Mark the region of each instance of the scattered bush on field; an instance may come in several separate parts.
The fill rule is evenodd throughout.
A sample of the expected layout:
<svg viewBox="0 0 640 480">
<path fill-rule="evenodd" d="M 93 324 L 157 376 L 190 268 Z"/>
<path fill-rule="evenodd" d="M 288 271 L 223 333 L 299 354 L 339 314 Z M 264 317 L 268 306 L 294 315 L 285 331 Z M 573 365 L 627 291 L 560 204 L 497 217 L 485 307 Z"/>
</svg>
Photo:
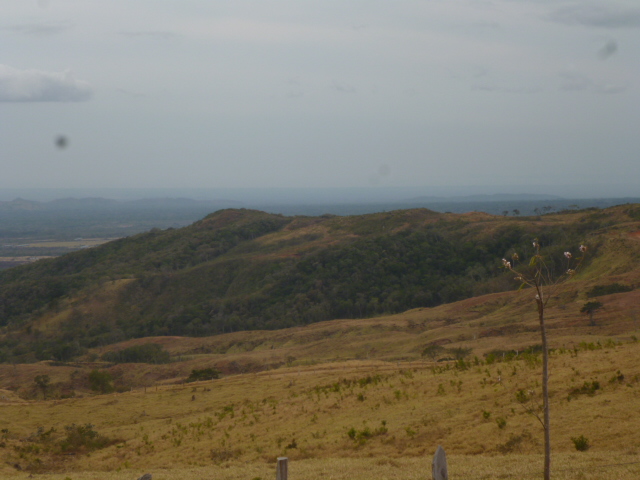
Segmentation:
<svg viewBox="0 0 640 480">
<path fill-rule="evenodd" d="M 388 433 L 388 429 L 386 426 L 386 421 L 381 421 L 381 426 L 373 430 L 371 430 L 368 426 L 361 430 L 357 430 L 353 427 L 347 431 L 347 436 L 351 439 L 360 444 L 364 444 L 367 440 L 376 436 L 384 435 Z"/>
<path fill-rule="evenodd" d="M 589 382 L 585 381 L 581 387 L 577 387 L 571 390 L 567 399 L 570 400 L 573 398 L 577 398 L 577 396 L 582 395 L 594 396 L 596 391 L 600 389 L 600 383 L 596 380 Z"/>
<path fill-rule="evenodd" d="M 571 437 L 571 439 L 577 451 L 585 451 L 589 449 L 590 447 L 590 443 L 588 439 L 583 435 L 578 436 L 580 437 Z"/>
<path fill-rule="evenodd" d="M 73 424 L 65 426 L 66 437 L 60 443 L 61 451 L 68 452 L 91 451 L 104 448 L 116 442 L 100 434 L 94 430 L 94 425 L 88 423 L 83 425 L 79 425 Z"/>
</svg>

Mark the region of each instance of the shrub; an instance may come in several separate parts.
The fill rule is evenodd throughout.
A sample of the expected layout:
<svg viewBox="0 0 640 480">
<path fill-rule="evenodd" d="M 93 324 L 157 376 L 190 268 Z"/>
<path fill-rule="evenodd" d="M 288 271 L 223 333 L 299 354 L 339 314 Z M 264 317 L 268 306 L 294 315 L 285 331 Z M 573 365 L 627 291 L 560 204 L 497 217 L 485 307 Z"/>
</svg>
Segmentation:
<svg viewBox="0 0 640 480">
<path fill-rule="evenodd" d="M 528 402 L 530 398 L 528 393 L 525 390 L 521 389 L 516 392 L 516 399 L 519 403 L 524 404 Z"/>
<path fill-rule="evenodd" d="M 211 450 L 210 454 L 211 458 L 215 464 L 219 464 L 226 461 L 236 458 L 242 454 L 242 450 L 238 449 L 224 448 L 216 448 Z"/>
<path fill-rule="evenodd" d="M 472 353 L 472 349 L 470 348 L 459 347 L 455 347 L 453 348 L 447 349 L 447 353 L 448 353 L 453 356 L 457 360 L 462 360 L 468 356 Z"/>
<path fill-rule="evenodd" d="M 595 286 L 587 292 L 587 297 L 591 298 L 610 294 L 627 292 L 634 290 L 632 286 L 623 285 L 618 283 L 614 283 L 609 285 L 599 285 Z"/>
<path fill-rule="evenodd" d="M 522 453 L 522 444 L 526 441 L 531 440 L 531 433 L 524 431 L 522 434 L 518 435 L 511 434 L 509 439 L 503 444 L 498 445 L 497 448 L 498 451 L 503 454 L 507 454 L 511 453 L 515 451 Z"/>
<path fill-rule="evenodd" d="M 150 343 L 142 345 L 130 347 L 119 351 L 112 352 L 108 352 L 102 355 L 101 359 L 108 362 L 117 363 L 146 363 L 159 364 L 168 363 L 170 360 L 170 354 L 159 345 L 157 344 Z"/>
<path fill-rule="evenodd" d="M 113 441 L 95 431 L 93 425 L 88 423 L 84 425 L 79 425 L 73 424 L 65 426 L 66 437 L 60 442 L 60 446 L 63 451 L 90 451 L 104 448 L 115 442 Z"/>
<path fill-rule="evenodd" d="M 595 392 L 600 389 L 600 383 L 597 381 L 588 382 L 586 380 L 581 387 L 578 387 L 571 390 L 569 396 L 569 400 L 573 397 L 577 397 L 579 395 L 586 395 L 591 396 L 595 395 Z"/>
<path fill-rule="evenodd" d="M 187 383 L 198 381 L 204 381 L 209 380 L 218 379 L 220 375 L 220 372 L 214 368 L 206 368 L 204 369 L 194 369 L 186 380 Z"/>
<path fill-rule="evenodd" d="M 583 435 L 578 436 L 580 437 L 571 437 L 571 439 L 577 451 L 585 451 L 589 449 L 590 448 L 590 444 L 588 439 Z"/>
<path fill-rule="evenodd" d="M 506 427 L 507 423 L 506 419 L 504 417 L 500 417 L 496 419 L 496 422 L 499 429 L 503 429 Z"/>
<path fill-rule="evenodd" d="M 352 427 L 347 432 L 347 436 L 351 439 L 361 444 L 365 443 L 369 439 L 373 437 L 378 436 L 384 435 L 388 433 L 388 429 L 386 426 L 386 421 L 381 421 L 381 426 L 373 430 L 367 427 L 359 431 Z"/>
<path fill-rule="evenodd" d="M 109 372 L 97 370 L 92 370 L 89 375 L 89 381 L 91 390 L 104 394 L 113 392 L 115 390 L 113 384 L 113 379 Z"/>
<path fill-rule="evenodd" d="M 625 379 L 624 373 L 623 375 L 619 369 L 614 376 L 613 375 L 609 381 L 609 383 L 623 383 Z"/>
<path fill-rule="evenodd" d="M 433 344 L 429 345 L 422 351 L 421 356 L 430 358 L 434 361 L 445 352 L 445 348 L 439 345 Z"/>
</svg>

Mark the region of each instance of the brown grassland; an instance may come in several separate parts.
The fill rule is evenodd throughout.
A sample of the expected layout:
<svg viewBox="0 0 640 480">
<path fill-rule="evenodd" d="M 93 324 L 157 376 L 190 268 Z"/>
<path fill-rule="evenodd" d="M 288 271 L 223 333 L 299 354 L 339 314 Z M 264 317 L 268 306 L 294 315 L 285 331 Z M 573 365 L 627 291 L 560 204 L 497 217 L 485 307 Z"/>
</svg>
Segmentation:
<svg viewBox="0 0 640 480">
<path fill-rule="evenodd" d="M 91 394 L 85 377 L 98 363 L 0 365 L 0 424 L 0 478 L 40 478 L 44 480 L 134 479 L 149 471 L 155 480 L 186 479 L 274 479 L 276 457 L 289 456 L 291 479 L 430 479 L 431 457 L 439 444 L 447 450 L 451 479 L 541 478 L 542 472 L 542 427 L 532 412 L 540 402 L 540 356 L 523 350 L 540 343 L 535 305 L 528 290 L 482 296 L 439 307 L 362 320 L 337 320 L 277 331 L 239 332 L 207 338 L 162 337 L 133 340 L 91 352 L 99 356 L 107 350 L 151 342 L 160 343 L 175 361 L 164 365 L 139 364 L 104 366 L 123 385 L 131 386 L 130 391 L 105 395 Z M 589 288 L 605 283 L 639 284 L 640 238 L 624 232 L 610 235 L 593 264 L 566 284 L 546 312 L 552 350 L 550 388 L 554 479 L 640 479 L 640 346 L 639 342 L 640 290 L 597 297 L 604 307 L 593 316 L 595 326 L 581 310 Z M 70 382 L 75 386 L 75 398 L 26 400 L 17 395 L 33 389 L 35 375 L 49 374 L 52 384 Z M 89 424 L 108 441 L 102 449 L 64 449 L 65 426 Z M 465 360 L 434 362 L 420 355 L 427 345 L 471 349 Z M 208 382 L 182 383 L 192 370 L 214 366 L 223 372 L 222 378 Z M 497 349 L 518 351 L 518 356 L 492 359 L 486 354 Z M 587 438 L 591 448 L 579 452 L 572 439 Z"/>
</svg>

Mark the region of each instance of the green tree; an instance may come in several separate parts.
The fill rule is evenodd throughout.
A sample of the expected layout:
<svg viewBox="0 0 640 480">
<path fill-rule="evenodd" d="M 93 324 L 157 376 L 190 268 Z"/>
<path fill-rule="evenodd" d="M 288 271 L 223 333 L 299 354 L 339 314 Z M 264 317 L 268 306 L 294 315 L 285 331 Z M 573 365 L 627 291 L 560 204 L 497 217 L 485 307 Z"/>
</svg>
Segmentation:
<svg viewBox="0 0 640 480">
<path fill-rule="evenodd" d="M 433 344 L 429 345 L 423 350 L 421 355 L 424 357 L 429 357 L 432 361 L 436 361 L 444 352 L 446 350 L 441 345 Z"/>
<path fill-rule="evenodd" d="M 48 375 L 44 374 L 45 375 L 37 375 L 34 379 L 34 381 L 38 389 L 42 391 L 43 397 L 45 399 L 46 399 L 48 390 L 50 386 L 50 378 Z"/>
<path fill-rule="evenodd" d="M 91 390 L 104 394 L 113 392 L 115 390 L 113 384 L 113 379 L 109 372 L 97 370 L 93 369 L 89 374 L 89 381 Z"/>
<path fill-rule="evenodd" d="M 595 312 L 603 307 L 602 303 L 598 301 L 590 301 L 583 305 L 580 311 L 582 313 L 586 313 L 589 317 L 589 322 L 590 326 L 597 326 L 593 318 Z"/>
</svg>

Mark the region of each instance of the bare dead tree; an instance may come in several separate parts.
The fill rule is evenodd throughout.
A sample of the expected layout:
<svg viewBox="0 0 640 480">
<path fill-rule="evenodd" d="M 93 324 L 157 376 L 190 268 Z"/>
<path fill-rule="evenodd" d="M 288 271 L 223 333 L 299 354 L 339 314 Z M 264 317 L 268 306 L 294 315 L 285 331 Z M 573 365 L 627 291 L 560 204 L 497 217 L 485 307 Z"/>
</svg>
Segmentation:
<svg viewBox="0 0 640 480">
<path fill-rule="evenodd" d="M 543 361 L 542 376 L 543 417 L 541 422 L 544 430 L 544 448 L 545 452 L 544 465 L 544 480 L 550 480 L 551 470 L 550 417 L 549 394 L 548 382 L 549 378 L 549 352 L 545 321 L 545 310 L 549 300 L 556 295 L 561 284 L 573 276 L 584 260 L 587 250 L 586 245 L 580 245 L 579 249 L 581 256 L 574 259 L 573 254 L 568 251 L 564 253 L 566 261 L 566 267 L 561 274 L 555 274 L 545 258 L 540 252 L 540 243 L 536 238 L 533 242 L 534 252 L 527 265 L 516 270 L 516 264 L 520 259 L 517 253 L 513 253 L 511 261 L 503 258 L 502 262 L 504 267 L 516 275 L 515 280 L 521 282 L 521 288 L 530 287 L 534 290 L 541 336 Z"/>
</svg>

